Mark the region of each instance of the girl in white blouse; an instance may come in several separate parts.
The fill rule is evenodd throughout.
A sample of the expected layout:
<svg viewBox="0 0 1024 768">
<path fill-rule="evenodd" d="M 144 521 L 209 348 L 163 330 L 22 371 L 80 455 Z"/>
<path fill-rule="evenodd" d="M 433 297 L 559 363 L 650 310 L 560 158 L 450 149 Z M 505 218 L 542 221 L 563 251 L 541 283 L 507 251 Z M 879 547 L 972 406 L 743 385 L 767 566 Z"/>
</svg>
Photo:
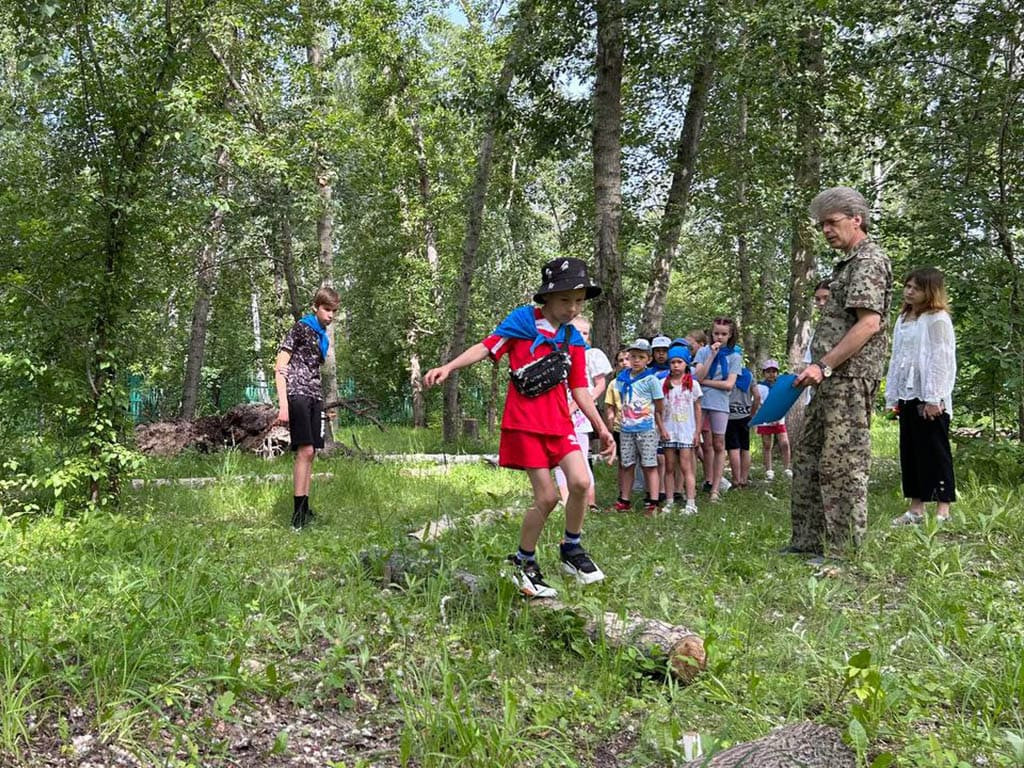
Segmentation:
<svg viewBox="0 0 1024 768">
<path fill-rule="evenodd" d="M 922 522 L 926 502 L 937 502 L 936 517 L 940 521 L 949 519 L 951 501 L 955 501 L 955 481 L 948 433 L 952 410 L 952 394 L 956 373 L 955 338 L 942 271 L 928 267 L 912 271 L 907 277 L 904 286 L 904 304 L 894 328 L 893 348 L 886 381 L 886 406 L 898 413 L 900 432 L 900 457 L 903 494 L 910 499 L 910 508 L 893 522 L 896 526 Z"/>
</svg>

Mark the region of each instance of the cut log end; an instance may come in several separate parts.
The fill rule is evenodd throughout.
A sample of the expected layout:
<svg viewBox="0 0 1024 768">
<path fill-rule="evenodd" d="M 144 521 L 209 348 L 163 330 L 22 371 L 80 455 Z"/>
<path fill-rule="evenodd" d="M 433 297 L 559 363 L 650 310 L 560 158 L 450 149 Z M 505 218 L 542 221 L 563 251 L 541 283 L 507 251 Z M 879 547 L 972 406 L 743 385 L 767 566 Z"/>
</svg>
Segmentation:
<svg viewBox="0 0 1024 768">
<path fill-rule="evenodd" d="M 668 658 L 671 674 L 677 679 L 685 683 L 691 683 L 706 667 L 706 652 L 702 638 L 692 634 L 688 635 L 671 647 Z"/>
</svg>

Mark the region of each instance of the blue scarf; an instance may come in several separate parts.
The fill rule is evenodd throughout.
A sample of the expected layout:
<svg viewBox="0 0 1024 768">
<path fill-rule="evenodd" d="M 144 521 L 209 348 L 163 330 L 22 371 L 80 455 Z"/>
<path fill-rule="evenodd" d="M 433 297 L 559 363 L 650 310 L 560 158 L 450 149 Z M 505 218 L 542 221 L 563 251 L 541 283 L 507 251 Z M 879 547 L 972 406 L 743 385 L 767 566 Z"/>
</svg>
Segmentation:
<svg viewBox="0 0 1024 768">
<path fill-rule="evenodd" d="M 620 372 L 616 378 L 619 386 L 619 390 L 624 404 L 630 401 L 632 396 L 633 384 L 645 378 L 656 375 L 650 368 L 645 368 L 642 372 L 633 377 L 631 368 L 625 368 Z"/>
<path fill-rule="evenodd" d="M 494 335 L 510 338 L 533 340 L 530 350 L 531 357 L 540 344 L 547 343 L 557 348 L 560 343 L 566 343 L 570 346 L 587 347 L 583 337 L 575 327 L 570 324 L 565 324 L 560 327 L 553 338 L 540 333 L 537 328 L 534 307 L 527 305 L 523 305 L 510 312 L 494 331 Z"/>
<path fill-rule="evenodd" d="M 736 352 L 735 347 L 725 346 L 719 348 L 709 367 L 707 377 L 715 380 L 720 372 L 724 380 L 727 375 L 727 358 Z"/>
<path fill-rule="evenodd" d="M 320 324 L 318 320 L 314 314 L 308 314 L 300 319 L 300 323 L 305 325 L 310 328 L 317 334 L 319 342 L 319 349 L 322 360 L 326 360 L 329 347 L 329 341 L 328 336 L 325 330 Z"/>
<path fill-rule="evenodd" d="M 744 367 L 741 371 L 736 380 L 735 385 L 741 391 L 745 393 L 749 392 L 750 387 L 753 381 L 753 377 L 752 373 L 748 368 Z"/>
<path fill-rule="evenodd" d="M 668 362 L 664 363 L 660 363 L 652 362 L 648 367 L 653 370 L 657 373 L 662 371 L 667 372 L 670 370 L 670 366 Z"/>
</svg>

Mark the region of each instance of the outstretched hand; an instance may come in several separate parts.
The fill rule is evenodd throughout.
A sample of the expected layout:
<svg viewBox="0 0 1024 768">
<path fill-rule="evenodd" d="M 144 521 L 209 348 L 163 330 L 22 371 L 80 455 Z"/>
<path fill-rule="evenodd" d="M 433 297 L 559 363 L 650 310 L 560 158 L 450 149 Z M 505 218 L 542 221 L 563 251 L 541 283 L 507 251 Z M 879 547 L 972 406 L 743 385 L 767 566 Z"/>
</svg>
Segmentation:
<svg viewBox="0 0 1024 768">
<path fill-rule="evenodd" d="M 438 385 L 448 378 L 450 371 L 447 366 L 439 366 L 439 367 L 429 370 L 423 380 L 425 386 L 429 388 Z"/>
<path fill-rule="evenodd" d="M 614 439 L 610 431 L 604 429 L 599 433 L 599 437 L 601 444 L 601 450 L 599 455 L 609 464 L 614 463 L 616 456 L 616 447 Z"/>
</svg>

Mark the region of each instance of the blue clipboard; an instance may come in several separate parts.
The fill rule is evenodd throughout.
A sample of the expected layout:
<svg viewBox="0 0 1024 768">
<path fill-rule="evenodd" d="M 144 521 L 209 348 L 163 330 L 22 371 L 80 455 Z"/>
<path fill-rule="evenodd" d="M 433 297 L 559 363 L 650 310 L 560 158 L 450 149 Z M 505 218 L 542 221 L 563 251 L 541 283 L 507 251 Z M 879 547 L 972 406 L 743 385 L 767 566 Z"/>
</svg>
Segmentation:
<svg viewBox="0 0 1024 768">
<path fill-rule="evenodd" d="M 750 422 L 750 427 L 778 421 L 784 418 L 790 409 L 804 392 L 804 388 L 793 387 L 793 383 L 797 378 L 796 374 L 787 373 L 778 376 L 775 383 L 771 388 L 768 396 Z"/>
</svg>

